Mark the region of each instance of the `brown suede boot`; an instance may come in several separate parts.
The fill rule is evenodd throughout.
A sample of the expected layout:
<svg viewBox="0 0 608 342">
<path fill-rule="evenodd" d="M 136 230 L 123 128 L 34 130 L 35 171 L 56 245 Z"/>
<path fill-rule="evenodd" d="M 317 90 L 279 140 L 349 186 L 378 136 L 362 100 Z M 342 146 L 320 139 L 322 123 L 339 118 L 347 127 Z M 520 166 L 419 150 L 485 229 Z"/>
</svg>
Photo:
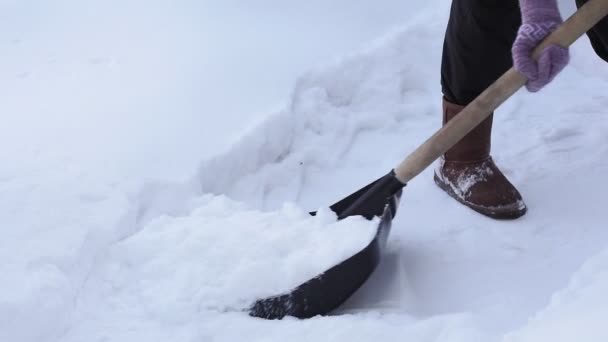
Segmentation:
<svg viewBox="0 0 608 342">
<path fill-rule="evenodd" d="M 524 215 L 527 209 L 519 192 L 507 179 L 494 163 L 490 155 L 492 121 L 493 115 L 488 118 L 448 151 L 440 161 L 439 167 L 436 169 L 434 178 L 437 185 L 451 196 L 461 203 L 486 216 L 497 219 L 514 219 Z M 443 121 L 444 125 L 465 107 L 448 102 L 443 98 Z"/>
</svg>

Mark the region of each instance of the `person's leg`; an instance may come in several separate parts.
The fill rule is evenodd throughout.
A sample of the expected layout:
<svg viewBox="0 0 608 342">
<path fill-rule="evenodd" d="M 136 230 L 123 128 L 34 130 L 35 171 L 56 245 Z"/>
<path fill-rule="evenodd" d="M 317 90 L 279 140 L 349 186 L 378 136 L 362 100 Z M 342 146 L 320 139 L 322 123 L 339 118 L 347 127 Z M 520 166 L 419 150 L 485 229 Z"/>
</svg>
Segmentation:
<svg viewBox="0 0 608 342">
<path fill-rule="evenodd" d="M 588 32 L 587 34 L 595 51 L 599 57 L 608 62 L 608 17 L 605 17 Z M 588 1 L 586 0 L 576 0 L 577 7 L 581 8 L 580 7 Z"/>
<path fill-rule="evenodd" d="M 453 0 L 451 11 L 444 42 L 441 76 L 442 86 L 445 97 L 452 102 L 462 105 L 466 105 L 470 102 L 512 66 L 511 49 L 521 22 L 521 16 L 517 0 Z"/>
<path fill-rule="evenodd" d="M 512 66 L 511 48 L 521 22 L 518 0 L 453 0 L 444 43 L 441 75 L 443 95 L 443 125 L 456 115 L 470 102 Z M 435 182 L 445 191 L 461 203 L 487 216 L 504 219 L 519 217 L 526 212 L 526 207 L 519 193 L 495 165 L 490 155 L 492 117 L 490 116 L 445 154 L 435 174 Z"/>
</svg>

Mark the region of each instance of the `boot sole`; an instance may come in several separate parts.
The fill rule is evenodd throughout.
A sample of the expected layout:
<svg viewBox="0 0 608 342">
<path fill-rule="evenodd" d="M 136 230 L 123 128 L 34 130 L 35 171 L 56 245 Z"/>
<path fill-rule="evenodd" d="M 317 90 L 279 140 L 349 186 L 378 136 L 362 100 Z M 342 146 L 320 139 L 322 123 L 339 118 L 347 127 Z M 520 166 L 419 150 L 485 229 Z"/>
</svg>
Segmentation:
<svg viewBox="0 0 608 342">
<path fill-rule="evenodd" d="M 524 215 L 527 211 L 527 208 L 524 204 L 523 208 L 520 206 L 514 207 L 507 206 L 499 208 L 490 208 L 476 205 L 472 203 L 462 200 L 453 190 L 451 186 L 444 182 L 435 174 L 434 176 L 434 180 L 437 186 L 457 201 L 476 212 L 488 217 L 499 220 L 514 220 Z"/>
</svg>

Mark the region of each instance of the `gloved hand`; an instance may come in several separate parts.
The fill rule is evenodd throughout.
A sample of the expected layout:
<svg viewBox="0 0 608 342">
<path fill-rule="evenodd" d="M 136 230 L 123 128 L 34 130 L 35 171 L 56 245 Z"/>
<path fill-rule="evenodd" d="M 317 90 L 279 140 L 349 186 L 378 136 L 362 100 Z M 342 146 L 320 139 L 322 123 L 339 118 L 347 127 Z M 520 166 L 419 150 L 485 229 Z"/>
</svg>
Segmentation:
<svg viewBox="0 0 608 342">
<path fill-rule="evenodd" d="M 531 92 L 536 92 L 552 81 L 555 77 L 569 62 L 569 49 L 556 45 L 551 45 L 543 50 L 537 62 L 532 57 L 532 53 L 535 47 L 561 24 L 563 20 L 558 9 L 557 0 L 520 0 L 520 5 L 522 16 L 522 23 L 512 49 L 512 53 L 515 69 L 527 77 L 528 81 L 525 87 Z"/>
</svg>

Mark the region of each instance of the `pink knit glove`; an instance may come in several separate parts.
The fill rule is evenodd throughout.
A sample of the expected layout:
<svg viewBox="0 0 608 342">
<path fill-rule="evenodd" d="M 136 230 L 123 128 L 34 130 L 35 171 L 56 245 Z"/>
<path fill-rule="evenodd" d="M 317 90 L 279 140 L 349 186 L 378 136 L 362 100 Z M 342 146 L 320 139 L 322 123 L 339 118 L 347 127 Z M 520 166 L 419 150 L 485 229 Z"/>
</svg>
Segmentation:
<svg viewBox="0 0 608 342">
<path fill-rule="evenodd" d="M 532 53 L 535 47 L 561 24 L 563 20 L 558 9 L 557 0 L 520 0 L 520 5 L 522 16 L 522 23 L 512 49 L 512 53 L 515 69 L 527 77 L 528 81 L 525 87 L 531 92 L 536 92 L 552 81 L 555 77 L 569 62 L 569 49 L 556 45 L 551 45 L 544 49 L 540 55 L 537 63 L 532 57 Z"/>
</svg>

